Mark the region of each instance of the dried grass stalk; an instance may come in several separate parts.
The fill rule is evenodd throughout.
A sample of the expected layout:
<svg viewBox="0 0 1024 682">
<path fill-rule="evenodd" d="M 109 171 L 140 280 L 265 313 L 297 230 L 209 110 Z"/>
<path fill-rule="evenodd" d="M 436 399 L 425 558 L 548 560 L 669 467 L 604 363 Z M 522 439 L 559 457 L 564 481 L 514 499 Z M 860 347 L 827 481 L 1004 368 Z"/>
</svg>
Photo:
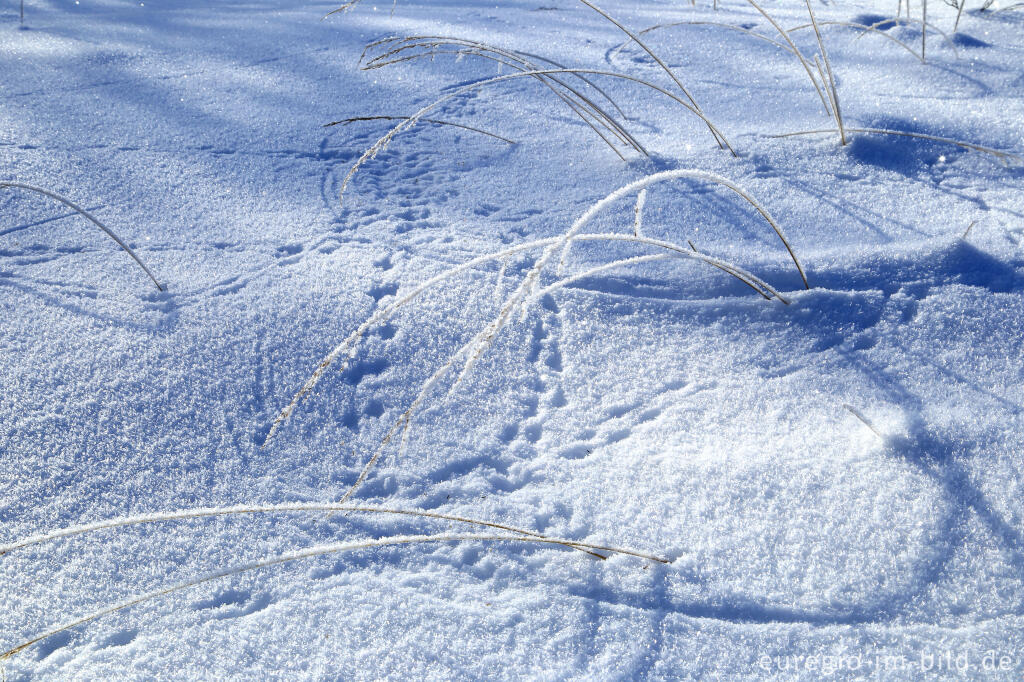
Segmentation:
<svg viewBox="0 0 1024 682">
<path fill-rule="evenodd" d="M 223 578 L 303 559 L 357 550 L 398 545 L 450 542 L 523 542 L 562 546 L 573 549 L 583 548 L 631 555 L 666 564 L 670 561 L 647 554 L 558 538 L 548 538 L 502 535 L 467 534 L 438 534 L 423 536 L 401 536 L 351 542 L 320 545 L 305 549 L 281 554 L 260 560 L 220 570 L 165 588 L 143 594 L 66 622 L 26 641 L 0 654 L 1 662 L 24 650 L 57 634 L 109 614 L 170 594 Z"/>
<path fill-rule="evenodd" d="M 70 200 L 52 191 L 36 186 L 18 182 L 8 181 L 0 181 L 0 188 L 16 188 L 31 191 L 48 197 L 70 208 L 94 224 L 111 238 L 125 251 L 130 255 L 149 277 L 161 292 L 165 290 L 164 286 L 160 283 L 152 272 L 143 262 L 132 249 L 111 230 L 90 213 Z"/>
<path fill-rule="evenodd" d="M 488 131 L 458 123 L 435 119 L 423 118 L 422 121 L 426 123 L 430 123 L 438 125 L 454 127 L 482 134 L 494 138 L 512 145 L 518 144 L 517 142 Z M 398 116 L 379 115 L 375 116 L 368 116 L 352 117 L 328 123 L 323 125 L 324 128 L 340 125 L 347 125 L 354 122 L 384 120 L 406 120 L 410 117 L 404 116 Z"/>
<path fill-rule="evenodd" d="M 384 52 L 369 59 L 362 68 L 368 70 L 422 58 L 432 58 L 439 54 L 451 54 L 459 57 L 470 55 L 491 60 L 520 72 L 541 72 L 544 68 L 528 60 L 525 53 L 519 53 L 472 40 L 441 36 L 414 36 L 405 38 L 387 38 L 370 43 L 364 50 L 361 60 L 365 58 L 368 51 L 374 47 L 384 47 Z M 547 87 L 593 130 L 625 162 L 625 158 L 600 129 L 606 129 L 623 142 L 645 156 L 649 156 L 649 152 L 613 117 L 580 91 L 553 75 L 536 75 L 536 79 Z M 571 74 L 580 79 L 594 89 L 612 104 L 621 115 L 622 111 L 615 101 L 582 74 Z M 564 67 L 551 60 L 539 58 L 555 65 L 560 69 Z M 438 49 L 449 46 L 461 48 L 453 50 Z M 423 51 L 409 53 L 410 49 Z"/>
<path fill-rule="evenodd" d="M 693 106 L 697 113 L 703 113 L 701 108 L 690 93 L 666 63 L 633 32 L 605 11 L 588 0 L 578 0 L 583 4 L 592 9 L 618 28 L 641 47 L 659 66 L 672 80 Z M 721 148 L 724 148 L 724 139 L 720 139 L 718 131 L 706 121 L 709 129 Z"/>
<path fill-rule="evenodd" d="M 871 128 L 845 128 L 849 132 L 867 134 L 875 134 L 901 136 L 945 143 L 961 147 L 970 150 L 984 153 L 994 156 L 1004 165 L 1008 165 L 1012 162 L 1024 164 L 1024 158 L 1016 154 L 953 139 L 927 134 L 885 129 Z M 785 138 L 804 135 L 825 134 L 836 133 L 835 129 L 818 129 L 820 130 L 800 131 L 768 136 L 774 138 Z"/>
<path fill-rule="evenodd" d="M 846 135 L 844 129 L 838 95 L 830 62 L 811 4 L 810 0 L 805 0 L 817 40 L 822 60 L 824 61 L 828 76 L 828 82 L 830 89 L 833 114 L 839 131 L 841 144 L 844 147 L 847 143 Z"/>
<path fill-rule="evenodd" d="M 906 43 L 884 31 L 880 30 L 873 25 L 867 25 L 855 22 L 839 21 L 817 21 L 818 26 L 838 26 L 858 29 L 868 33 L 886 38 L 908 52 L 924 64 L 925 62 L 924 58 L 918 54 Z M 813 28 L 813 23 L 808 23 L 790 28 L 788 32 L 794 32 Z"/>
<path fill-rule="evenodd" d="M 407 119 L 402 121 L 377 141 L 356 161 L 343 180 L 339 193 L 342 198 L 349 183 L 360 167 L 367 161 L 373 158 L 387 147 L 397 134 L 411 127 L 431 111 L 444 103 L 470 91 L 489 85 L 514 79 L 541 75 L 565 73 L 580 73 L 613 77 L 637 83 L 661 93 L 679 103 L 697 116 L 713 129 L 718 130 L 703 114 L 675 95 L 657 85 L 626 74 L 592 69 L 546 69 L 544 70 L 515 73 L 491 78 L 464 86 L 431 102 Z M 735 152 L 719 131 L 718 136 L 734 156 Z"/>
<path fill-rule="evenodd" d="M 804 270 L 780 226 L 766 209 L 743 189 L 728 179 L 713 173 L 694 169 L 681 169 L 653 174 L 621 188 L 590 207 L 563 236 L 533 241 L 494 253 L 481 256 L 434 276 L 373 314 L 325 357 L 289 403 L 276 417 L 263 446 L 267 445 L 305 396 L 314 389 L 328 368 L 343 355 L 340 369 L 344 369 L 356 353 L 359 342 L 371 328 L 385 321 L 421 294 L 447 279 L 485 263 L 506 258 L 518 252 L 536 248 L 546 249 L 522 283 L 506 300 L 498 316 L 429 380 L 414 403 L 402 416 L 382 442 L 382 448 L 408 424 L 409 418 L 422 401 L 425 392 L 439 381 L 455 361 L 464 355 L 469 358 L 463 376 L 505 323 L 512 311 L 520 306 L 533 289 L 541 273 L 555 254 L 561 251 L 563 264 L 573 239 L 607 239 L 634 241 L 689 254 L 685 249 L 668 243 L 620 234 L 596 235 L 580 235 L 579 231 L 602 210 L 623 197 L 657 183 L 683 178 L 700 179 L 725 186 L 750 203 L 771 226 L 786 248 L 800 275 L 805 287 L 809 288 Z M 765 283 L 748 273 L 748 284 L 763 295 L 766 290 L 779 295 Z M 382 450 L 378 448 L 365 471 L 378 459 Z M 715 259 L 699 254 L 699 259 L 708 262 Z M 740 269 L 730 265 L 731 274 L 738 273 Z M 366 478 L 361 474 L 360 480 L 356 487 Z"/>
</svg>

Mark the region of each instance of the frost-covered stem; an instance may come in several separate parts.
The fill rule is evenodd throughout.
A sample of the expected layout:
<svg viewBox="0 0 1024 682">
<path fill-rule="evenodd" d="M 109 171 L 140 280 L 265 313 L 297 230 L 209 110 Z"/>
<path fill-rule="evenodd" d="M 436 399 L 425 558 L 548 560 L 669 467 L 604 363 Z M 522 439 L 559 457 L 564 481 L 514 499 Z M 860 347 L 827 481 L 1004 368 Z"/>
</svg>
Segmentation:
<svg viewBox="0 0 1024 682">
<path fill-rule="evenodd" d="M 811 5 L 810 0 L 805 0 L 806 5 L 810 15 L 812 24 L 815 32 L 822 59 L 824 61 L 828 76 L 828 81 L 831 91 L 831 98 L 834 115 L 840 135 L 841 145 L 845 146 L 847 143 L 845 132 L 843 125 L 838 95 L 832 70 L 822 36 L 818 27 L 816 18 L 813 12 Z"/>
<path fill-rule="evenodd" d="M 741 268 L 727 261 L 710 256 L 692 248 L 688 251 L 675 243 L 640 236 L 640 237 L 614 233 L 578 234 L 573 241 L 591 241 L 598 240 L 621 241 L 651 246 L 670 251 L 673 256 L 697 260 L 722 270 L 732 275 L 767 299 L 773 296 L 783 303 L 788 305 L 788 300 L 781 295 L 776 289 L 763 280 Z M 540 298 L 540 292 L 531 297 L 532 302 Z"/>
<path fill-rule="evenodd" d="M 682 178 L 697 179 L 721 185 L 731 190 L 750 204 L 770 225 L 782 242 L 794 263 L 805 287 L 810 289 L 804 270 L 784 233 L 781 227 L 768 211 L 755 199 L 742 188 L 727 178 L 710 172 L 697 169 L 678 169 L 649 175 L 617 190 L 592 206 L 566 234 L 559 263 L 559 273 L 564 266 L 573 237 L 594 215 L 606 206 L 622 197 L 656 183 Z"/>
<path fill-rule="evenodd" d="M 836 110 L 834 94 L 828 87 L 829 82 L 819 55 L 815 54 L 814 57 L 814 62 L 817 70 L 822 82 L 826 84 L 826 90 L 833 114 L 833 120 L 837 120 L 837 125 L 836 132 L 840 132 L 838 124 L 838 120 L 835 114 Z"/>
<path fill-rule="evenodd" d="M 411 516 L 477 525 L 538 537 L 548 537 L 540 533 L 508 525 L 437 512 L 401 509 L 387 507 L 347 505 L 338 503 L 300 503 L 269 505 L 241 505 L 222 507 L 203 507 L 114 518 L 87 524 L 67 527 L 27 537 L 6 545 L 0 545 L 0 556 L 22 548 L 98 531 L 154 523 L 213 517 L 281 513 L 348 512 Z"/>
<path fill-rule="evenodd" d="M 361 472 L 357 480 L 341 499 L 341 503 L 346 502 L 364 482 L 396 435 L 401 434 L 401 442 L 398 452 L 399 458 L 404 454 L 414 416 L 432 391 L 460 360 L 465 358 L 465 363 L 462 370 L 448 391 L 450 396 L 472 370 L 475 364 L 520 305 L 525 309 L 532 302 L 540 299 L 540 294 L 530 296 L 544 264 L 552 257 L 565 237 L 551 239 L 552 244 L 513 294 L 509 296 L 499 314 L 469 341 L 459 348 L 421 387 L 414 400 L 392 426 Z M 775 296 L 783 305 L 789 303 L 779 292 L 759 278 L 730 263 L 706 255 L 699 252 L 689 251 L 674 243 L 626 234 L 610 233 L 576 234 L 571 237 L 579 241 L 622 241 L 648 245 L 672 251 L 673 255 L 703 261 L 731 275 L 748 285 L 766 299 Z"/>
<path fill-rule="evenodd" d="M 150 278 L 160 291 L 164 291 L 164 287 L 150 270 L 128 245 L 123 241 L 111 230 L 91 214 L 70 200 L 52 191 L 32 185 L 16 182 L 0 181 L 0 187 L 19 188 L 41 194 L 67 206 L 93 223 L 113 240 L 134 259 Z"/>
<path fill-rule="evenodd" d="M 921 36 L 922 46 L 922 50 L 921 54 L 922 60 L 925 60 L 926 38 L 927 16 L 927 0 L 922 0 L 922 32 Z"/>
<path fill-rule="evenodd" d="M 895 130 L 871 128 L 848 128 L 848 132 L 868 134 L 883 134 L 910 137 L 951 144 L 970 150 L 986 153 L 994 156 L 1006 166 L 1011 159 L 1019 163 L 1024 163 L 1024 157 L 979 145 L 964 142 L 953 139 L 926 134 Z M 800 131 L 768 136 L 774 138 L 783 138 L 803 135 L 835 133 L 835 130 L 827 129 Z"/>
<path fill-rule="evenodd" d="M 536 292 L 533 298 L 536 300 L 567 286 L 606 271 L 643 263 L 664 260 L 673 257 L 669 254 L 649 254 L 619 260 L 597 266 L 580 273 L 568 276 Z"/>
<path fill-rule="evenodd" d="M 343 12 L 353 7 L 362 0 L 350 0 L 339 7 L 329 12 L 322 17 L 321 20 L 325 19 L 330 16 L 334 14 Z"/>
<path fill-rule="evenodd" d="M 827 114 L 831 115 L 830 108 L 826 101 L 826 97 L 810 69 L 809 62 L 803 56 L 787 32 L 762 8 L 753 0 L 746 0 L 757 11 L 779 32 L 789 45 L 793 53 L 798 59 L 805 70 L 821 100 Z"/>
<path fill-rule="evenodd" d="M 859 420 L 877 436 L 884 441 L 886 439 L 857 408 L 844 402 L 843 407 Z"/>
<path fill-rule="evenodd" d="M 505 276 L 509 262 L 508 257 L 507 259 L 502 260 L 495 284 L 494 293 L 494 298 L 496 299 L 500 297 L 501 289 L 504 282 Z"/>
<path fill-rule="evenodd" d="M 646 201 L 647 193 L 647 189 L 643 189 L 638 194 L 634 210 L 634 236 L 640 236 L 641 234 L 643 209 Z"/>
<path fill-rule="evenodd" d="M 702 113 L 700 106 L 667 64 L 650 49 L 637 35 L 606 12 L 588 0 L 578 0 L 583 4 L 595 11 L 613 24 L 640 46 L 669 76 L 677 86 L 684 94 L 697 112 Z M 724 139 L 719 139 L 719 133 L 715 128 L 705 121 L 720 147 L 723 148 Z"/>
<path fill-rule="evenodd" d="M 656 85 L 630 75 L 591 69 L 546 69 L 534 71 L 529 71 L 495 77 L 467 85 L 432 102 L 393 128 L 366 151 L 356 162 L 346 175 L 338 194 L 343 197 L 348 184 L 359 168 L 368 160 L 374 157 L 386 148 L 397 134 L 411 127 L 428 113 L 442 104 L 463 94 L 484 86 L 513 79 L 563 73 L 582 73 L 614 77 L 638 83 L 662 93 L 682 105 L 704 121 L 716 134 L 716 142 L 723 143 L 735 157 L 735 152 L 724 137 L 705 115 L 673 94 Z"/>
<path fill-rule="evenodd" d="M 924 64 L 922 56 L 916 53 L 909 45 L 889 34 L 877 28 L 878 24 L 868 25 L 854 22 L 838 21 L 820 21 L 816 23 L 820 26 L 842 26 L 860 29 L 861 31 L 871 33 L 885 38 L 898 45 Z M 791 32 L 813 28 L 813 24 L 809 23 L 788 29 Z"/>
<path fill-rule="evenodd" d="M 954 26 L 954 33 L 956 33 L 958 29 L 958 25 L 965 5 L 967 0 L 960 0 L 959 3 L 957 15 Z"/>
<path fill-rule="evenodd" d="M 749 274 L 723 261 L 718 261 L 718 259 L 709 259 L 704 261 L 750 286 L 750 282 L 746 278 Z M 770 299 L 773 294 L 783 303 L 788 305 L 789 301 L 773 290 L 769 293 L 758 289 L 758 292 L 766 299 Z M 686 240 L 692 252 L 700 253 L 691 240 Z"/>
<path fill-rule="evenodd" d="M 513 145 L 518 144 L 515 141 L 485 130 L 453 122 L 428 118 L 423 118 L 422 121 L 426 123 L 430 123 L 438 125 L 455 127 L 485 135 Z M 322 125 L 325 128 L 341 125 L 346 125 L 353 122 L 383 120 L 405 120 L 410 117 L 405 116 L 375 115 L 373 116 L 367 116 L 353 117 L 332 122 Z"/>
<path fill-rule="evenodd" d="M 362 549 L 408 544 L 448 542 L 525 542 L 563 546 L 569 548 L 587 548 L 620 553 L 668 564 L 668 560 L 636 552 L 619 550 L 566 539 L 476 534 L 439 534 L 424 536 L 401 536 L 353 542 L 319 545 L 302 550 L 284 553 L 260 560 L 216 571 L 194 579 L 144 594 L 80 617 L 47 631 L 0 654 L 0 662 L 26 649 L 59 633 L 96 619 L 141 603 L 219 579 L 298 560 Z"/>
<path fill-rule="evenodd" d="M 552 284 L 539 291 L 534 296 L 538 299 L 559 289 L 605 271 L 638 264 L 663 260 L 674 257 L 670 254 L 653 254 L 624 259 L 594 267 L 587 271 L 570 276 Z M 707 259 L 706 262 L 739 279 L 749 286 L 749 283 L 733 270 Z M 759 289 L 755 289 L 764 299 L 770 299 L 770 295 Z M 780 301 L 786 301 L 780 297 Z"/>
</svg>

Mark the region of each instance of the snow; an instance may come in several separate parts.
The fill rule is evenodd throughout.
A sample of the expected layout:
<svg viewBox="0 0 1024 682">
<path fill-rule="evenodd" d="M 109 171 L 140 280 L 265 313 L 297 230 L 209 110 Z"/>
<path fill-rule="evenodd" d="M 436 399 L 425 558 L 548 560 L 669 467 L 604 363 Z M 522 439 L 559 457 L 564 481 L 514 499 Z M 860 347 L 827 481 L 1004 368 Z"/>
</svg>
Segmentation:
<svg viewBox="0 0 1024 682">
<path fill-rule="evenodd" d="M 441 97 L 511 70 L 478 57 L 443 55 L 360 71 L 363 46 L 381 36 L 450 35 L 540 55 L 572 67 L 626 73 L 679 93 L 661 69 L 616 27 L 579 2 L 364 2 L 321 21 L 336 3 L 28 1 L 22 30 L 13 2 L 0 11 L 0 180 L 48 188 L 85 209 L 125 241 L 168 289 L 162 292 L 115 242 L 66 206 L 22 188 L 0 188 L 0 652 L 107 608 L 239 567 L 251 569 L 164 594 L 45 637 L 2 662 L 5 679 L 583 679 L 1021 677 L 1024 654 L 1024 164 L 936 141 L 856 132 L 779 138 L 772 135 L 833 127 L 796 58 L 747 34 L 706 23 L 684 24 L 644 33 L 738 153 L 720 150 L 702 122 L 673 100 L 638 84 L 592 75 L 628 116 L 620 121 L 652 155 L 623 150 L 624 163 L 549 90 L 527 77 L 466 89 L 428 115 L 511 138 L 516 144 L 426 121 L 403 130 L 340 189 L 351 167 L 397 120 L 322 126 L 352 116 L 408 116 Z M 951 138 L 1012 154 L 1024 154 L 1024 11 L 964 12 L 952 47 L 929 32 L 925 64 L 888 39 L 823 22 L 885 19 L 891 1 L 815 2 L 846 125 Z M 326 356 L 368 319 L 451 267 L 536 240 L 552 246 L 602 198 L 649 175 L 684 168 L 728 178 L 776 219 L 808 274 L 809 291 L 771 225 L 742 196 L 703 178 L 677 177 L 647 186 L 639 234 L 733 264 L 779 290 L 788 306 L 691 257 L 603 265 L 663 251 L 628 241 L 574 241 L 563 277 L 594 271 L 555 289 L 558 249 L 539 280 L 464 376 L 459 362 L 426 393 L 408 431 L 384 440 L 438 369 L 496 318 L 544 253 L 543 245 L 460 272 L 399 307 L 331 365 L 270 439 L 272 424 Z M 604 1 L 599 5 L 633 30 L 674 22 L 718 22 L 779 36 L 748 2 Z M 504 539 L 516 533 L 434 517 L 323 509 L 344 504 L 473 518 L 585 544 L 628 548 L 669 562 L 615 554 L 603 561 L 571 547 Z M 637 190 L 598 211 L 582 232 L 634 235 Z M 808 23 L 807 5 L 791 0 L 762 4 L 786 28 Z M 934 1 L 928 19 L 949 34 L 957 11 Z M 919 24 L 884 30 L 919 51 Z M 806 58 L 818 52 L 812 29 L 791 34 Z M 179 518 L 198 509 L 248 512 Z"/>
</svg>

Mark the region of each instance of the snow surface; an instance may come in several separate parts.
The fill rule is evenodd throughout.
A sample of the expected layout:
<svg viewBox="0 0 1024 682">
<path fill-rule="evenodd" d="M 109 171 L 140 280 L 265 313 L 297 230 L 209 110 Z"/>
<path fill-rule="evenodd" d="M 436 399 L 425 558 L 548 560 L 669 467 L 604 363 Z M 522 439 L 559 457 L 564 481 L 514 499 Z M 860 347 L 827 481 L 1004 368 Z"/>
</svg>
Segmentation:
<svg viewBox="0 0 1024 682">
<path fill-rule="evenodd" d="M 29 0 L 23 30 L 13 1 L 0 9 L 0 178 L 43 186 L 78 202 L 126 240 L 168 286 L 164 294 L 99 230 L 58 203 L 22 190 L 0 189 L 0 544 L 82 523 L 197 507 L 339 501 L 429 376 L 494 317 L 540 254 L 535 250 L 452 277 L 373 329 L 346 370 L 332 366 L 264 448 L 273 420 L 325 356 L 366 318 L 432 275 L 481 255 L 563 233 L 596 200 L 650 173 L 685 167 L 721 174 L 742 186 L 780 221 L 808 272 L 807 292 L 773 230 L 736 194 L 702 181 L 676 180 L 649 188 L 642 233 L 699 249 L 743 267 L 785 293 L 787 307 L 694 260 L 671 259 L 600 272 L 554 292 L 511 321 L 457 389 L 444 377 L 415 418 L 404 454 L 394 442 L 349 502 L 473 517 L 579 541 L 632 548 L 671 559 L 669 564 L 528 543 L 474 541 L 384 546 L 303 559 L 205 583 L 104 616 L 41 641 L 5 661 L 6 679 L 759 678 L 962 676 L 1020 680 L 1024 668 L 1024 169 L 984 154 L 925 140 L 857 134 L 842 148 L 835 134 L 777 139 L 771 135 L 831 126 L 799 63 L 772 44 L 710 24 L 686 24 L 645 34 L 740 154 L 719 150 L 703 124 L 671 99 L 639 86 L 594 76 L 626 111 L 625 125 L 652 154 L 622 162 L 546 88 L 522 77 L 467 92 L 431 114 L 508 137 L 518 144 L 424 122 L 401 134 L 355 175 L 341 203 L 338 192 L 349 167 L 392 125 L 381 121 L 322 128 L 345 116 L 409 115 L 453 87 L 511 72 L 479 58 L 444 55 L 364 72 L 357 67 L 364 44 L 383 35 L 456 35 L 675 87 L 642 50 L 596 13 L 573 1 L 404 0 L 362 4 L 322 21 L 332 2 Z M 230 567 L 319 546 L 404 536 L 495 532 L 437 519 L 319 511 L 204 518 L 107 529 L 14 550 L 0 557 L 0 651 L 106 606 Z M 889 40 L 833 25 L 822 27 L 847 125 L 934 134 L 1020 154 L 1024 147 L 1024 11 L 977 13 L 970 2 L 952 48 L 929 34 L 926 65 Z M 677 21 L 723 22 L 777 36 L 746 1 L 605 1 L 602 6 L 633 29 Z M 617 242 L 574 245 L 567 268 L 574 273 L 651 250 Z M 892 1 L 814 2 L 819 21 L 873 21 L 892 13 Z M 633 233 L 632 197 L 604 210 L 585 231 Z M 808 22 L 803 2 L 764 2 L 785 27 Z M 928 19 L 950 32 L 956 10 L 933 1 Z M 817 51 L 813 30 L 792 34 L 808 58 Z M 919 26 L 886 29 L 919 49 Z"/>
</svg>

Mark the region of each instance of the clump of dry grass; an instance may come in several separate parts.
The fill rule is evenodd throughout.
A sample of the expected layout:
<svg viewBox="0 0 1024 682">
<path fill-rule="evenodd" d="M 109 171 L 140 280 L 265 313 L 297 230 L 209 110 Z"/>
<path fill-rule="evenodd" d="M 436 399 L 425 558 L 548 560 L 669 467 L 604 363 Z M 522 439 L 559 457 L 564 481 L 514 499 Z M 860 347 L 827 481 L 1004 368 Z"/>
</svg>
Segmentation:
<svg viewBox="0 0 1024 682">
<path fill-rule="evenodd" d="M 482 256 L 443 272 L 377 311 L 321 361 L 312 375 L 274 421 L 264 445 L 268 443 L 302 400 L 317 384 L 328 367 L 342 355 L 341 369 L 354 357 L 359 342 L 370 328 L 385 321 L 413 299 L 448 278 L 486 262 L 504 259 L 520 251 L 537 248 L 543 249 L 532 268 L 502 304 L 496 316 L 461 347 L 423 383 L 411 404 L 392 425 L 352 486 L 340 500 L 347 501 L 365 481 L 370 472 L 396 437 L 400 437 L 399 455 L 405 451 L 413 419 L 445 377 L 457 367 L 461 369 L 449 388 L 449 395 L 465 380 L 474 365 L 517 312 L 526 313 L 531 303 L 537 301 L 542 295 L 597 271 L 655 260 L 647 255 L 625 259 L 564 279 L 560 275 L 573 241 L 622 241 L 661 249 L 673 256 L 701 261 L 723 271 L 745 283 L 766 299 L 776 298 L 783 303 L 788 302 L 777 290 L 740 267 L 680 245 L 639 235 L 635 216 L 634 234 L 612 233 L 585 234 L 581 230 L 601 212 L 622 198 L 641 192 L 651 185 L 678 179 L 697 179 L 726 187 L 749 203 L 773 229 L 787 250 L 805 286 L 809 288 L 803 268 L 778 223 L 765 208 L 741 187 L 726 178 L 709 172 L 691 169 L 681 169 L 653 174 L 622 187 L 591 206 L 562 236 L 539 240 Z M 540 285 L 541 276 L 557 261 L 559 281 L 546 287 Z M 639 206 L 634 208 L 634 216 L 640 215 L 643 207 L 638 197 Z"/>
<path fill-rule="evenodd" d="M 343 179 L 339 193 L 343 197 L 348 185 L 361 166 L 386 148 L 398 133 L 410 128 L 430 112 L 446 102 L 464 94 L 485 86 L 515 79 L 541 75 L 562 74 L 582 74 L 606 76 L 634 82 L 656 91 L 672 99 L 692 112 L 708 125 L 717 131 L 713 123 L 689 104 L 674 94 L 657 85 L 636 77 L 621 73 L 592 69 L 545 69 L 538 71 L 527 71 L 494 77 L 466 85 L 435 100 L 404 120 L 394 127 L 361 155 Z M 718 133 L 720 138 L 732 154 L 737 155 L 722 134 Z"/>
<path fill-rule="evenodd" d="M 593 10 L 614 25 L 650 55 L 683 93 L 694 110 L 704 118 L 703 112 L 695 99 L 668 65 L 647 45 L 641 40 L 639 36 L 610 14 L 589 0 L 579 0 L 579 2 Z M 721 148 L 728 147 L 728 143 L 718 130 L 705 119 L 705 123 Z M 360 2 L 360 0 L 350 0 L 325 16 L 345 11 L 352 8 Z"/>
<path fill-rule="evenodd" d="M 831 65 L 817 21 L 812 8 L 810 0 L 805 1 L 820 51 L 821 59 L 824 63 L 828 78 L 826 82 L 821 63 L 815 56 L 815 61 L 822 81 L 827 83 L 833 118 L 835 120 L 840 137 L 841 145 L 845 146 L 847 142 L 836 85 Z"/>
<path fill-rule="evenodd" d="M 609 138 L 615 138 L 644 156 L 650 156 L 647 151 L 617 120 L 590 97 L 558 76 L 544 71 L 551 68 L 566 69 L 564 65 L 549 59 L 460 37 L 416 35 L 418 36 L 383 38 L 367 45 L 360 60 L 365 71 L 424 58 L 432 59 L 439 54 L 449 54 L 457 57 L 472 56 L 487 59 L 522 73 L 533 72 L 537 81 L 544 85 L 599 136 L 622 160 L 626 159 Z M 569 73 L 610 103 L 621 116 L 625 116 L 620 106 L 591 79 L 580 73 Z M 540 65 L 538 61 L 545 62 L 548 66 Z"/>
<path fill-rule="evenodd" d="M 404 38 L 385 38 L 368 44 L 359 61 L 366 59 L 363 69 L 374 69 L 422 58 L 433 58 L 439 54 L 450 54 L 460 57 L 470 55 L 484 58 L 514 69 L 519 73 L 482 80 L 445 95 L 403 120 L 363 154 L 342 181 L 340 192 L 342 197 L 348 184 L 361 165 L 387 147 L 395 136 L 425 118 L 431 110 L 461 95 L 481 87 L 519 77 L 532 77 L 544 84 L 596 133 L 621 159 L 626 160 L 615 141 L 645 156 L 650 156 L 642 144 L 619 122 L 592 98 L 557 76 L 575 76 L 608 101 L 623 116 L 622 108 L 587 76 L 605 76 L 628 80 L 672 97 L 702 120 L 720 148 L 726 148 L 735 156 L 735 151 L 720 130 L 707 117 L 693 96 L 674 72 L 640 37 L 621 22 L 589 0 L 578 0 L 614 25 L 642 48 L 663 70 L 682 94 L 683 99 L 650 82 L 624 74 L 580 68 L 568 68 L 552 60 L 519 51 L 511 50 L 460 37 L 438 36 L 412 36 Z M 327 15 L 352 9 L 360 0 L 351 0 Z M 546 68 L 536 62 L 541 60 L 555 68 Z M 367 54 L 374 50 L 380 51 L 367 59 Z"/>
<path fill-rule="evenodd" d="M 5 188 L 20 189 L 37 193 L 52 199 L 68 207 L 94 224 L 112 239 L 126 252 L 130 255 L 149 277 L 160 291 L 164 291 L 164 286 L 160 283 L 152 272 L 131 248 L 109 228 L 101 222 L 90 213 L 67 198 L 50 190 L 29 184 L 10 181 L 0 181 L 0 189 Z"/>
<path fill-rule="evenodd" d="M 592 9 L 618 28 L 647 53 L 670 78 L 690 102 L 697 113 L 704 114 L 697 102 L 668 65 L 637 35 L 601 8 L 588 0 L 578 0 L 583 4 Z M 726 146 L 724 138 L 720 137 L 720 132 L 708 123 L 709 129 L 722 149 Z"/>
</svg>

